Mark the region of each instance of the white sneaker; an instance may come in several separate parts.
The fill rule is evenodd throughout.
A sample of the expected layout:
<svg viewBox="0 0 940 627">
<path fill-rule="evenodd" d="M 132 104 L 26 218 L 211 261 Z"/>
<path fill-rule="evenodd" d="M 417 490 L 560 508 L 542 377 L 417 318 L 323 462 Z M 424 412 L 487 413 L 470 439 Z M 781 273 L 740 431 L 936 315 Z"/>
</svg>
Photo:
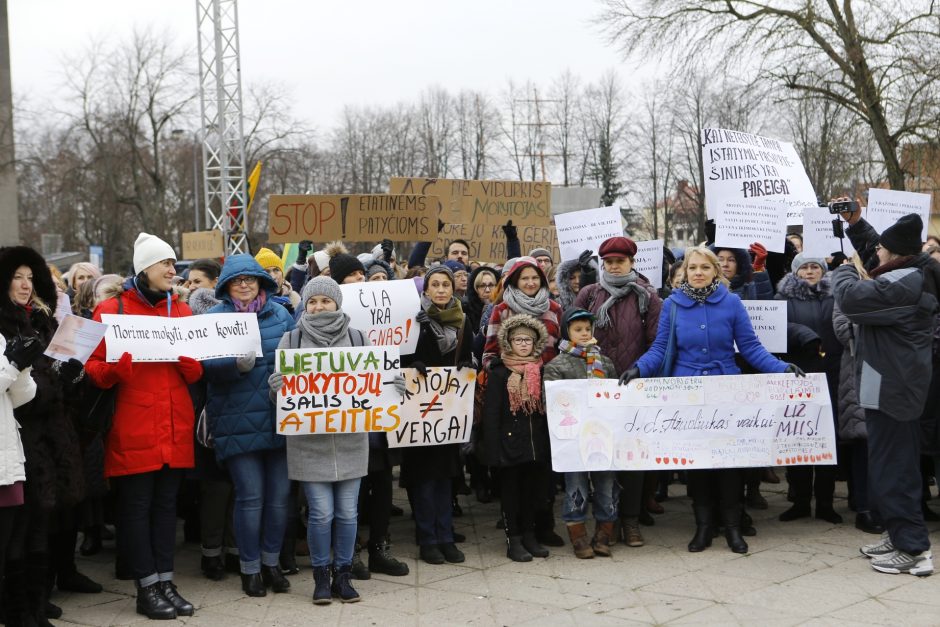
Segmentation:
<svg viewBox="0 0 940 627">
<path fill-rule="evenodd" d="M 860 552 L 867 557 L 874 558 L 888 555 L 892 553 L 896 550 L 887 531 L 884 531 L 879 540 L 873 543 L 861 547 Z"/>
<path fill-rule="evenodd" d="M 921 577 L 931 575 L 933 571 L 932 555 L 930 551 L 925 551 L 915 556 L 901 550 L 897 550 L 887 555 L 873 558 L 870 563 L 873 569 L 879 572 L 894 574 L 905 573 Z"/>
</svg>

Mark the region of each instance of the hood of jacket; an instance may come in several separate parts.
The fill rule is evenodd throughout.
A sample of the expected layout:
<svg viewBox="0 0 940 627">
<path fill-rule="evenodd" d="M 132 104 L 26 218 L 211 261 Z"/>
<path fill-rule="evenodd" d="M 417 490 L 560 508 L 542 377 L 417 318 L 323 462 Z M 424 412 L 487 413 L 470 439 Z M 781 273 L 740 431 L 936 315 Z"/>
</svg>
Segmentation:
<svg viewBox="0 0 940 627">
<path fill-rule="evenodd" d="M 190 293 L 188 303 L 194 315 L 200 315 L 206 313 L 213 307 L 219 304 L 221 301 L 215 297 L 213 290 L 206 288 L 198 288 Z"/>
<path fill-rule="evenodd" d="M 541 355 L 548 340 L 548 333 L 546 327 L 542 322 L 531 316 L 524 314 L 516 314 L 506 319 L 500 326 L 497 336 L 501 354 L 513 353 L 510 341 L 512 331 L 521 327 L 527 327 L 535 330 L 537 335 L 534 345 L 533 355 Z"/>
<path fill-rule="evenodd" d="M 14 274 L 17 268 L 25 265 L 31 269 L 33 276 L 33 291 L 51 310 L 55 310 L 58 296 L 53 278 L 44 258 L 32 248 L 24 246 L 13 246 L 0 249 L 0 281 L 2 289 L 2 308 L 8 310 L 19 308 L 8 298 L 9 288 Z"/>
<path fill-rule="evenodd" d="M 779 283 L 777 287 L 777 294 L 779 298 L 800 300 L 805 301 L 821 299 L 831 295 L 831 282 L 828 275 L 824 275 L 818 283 L 814 286 L 810 285 L 807 281 L 797 276 L 791 272 L 784 276 Z"/>
<path fill-rule="evenodd" d="M 571 288 L 569 284 L 570 278 L 576 270 L 580 271 L 578 260 L 567 260 L 559 264 L 556 270 L 556 285 L 559 295 L 558 299 L 563 309 L 567 309 L 572 306 L 577 295 Z"/>
<path fill-rule="evenodd" d="M 720 250 L 728 250 L 734 254 L 737 265 L 737 274 L 733 278 L 728 280 L 732 283 L 732 290 L 741 284 L 748 283 L 753 280 L 753 271 L 751 259 L 747 250 L 727 247 L 719 247 L 712 245 L 708 248 L 717 255 Z"/>
<path fill-rule="evenodd" d="M 218 281 L 215 292 L 216 298 L 227 301 L 231 300 L 228 294 L 228 284 L 235 276 L 256 276 L 259 281 L 259 288 L 267 292 L 268 297 L 276 294 L 277 286 L 275 282 L 270 276 L 250 254 L 239 254 L 227 258 Z"/>
</svg>

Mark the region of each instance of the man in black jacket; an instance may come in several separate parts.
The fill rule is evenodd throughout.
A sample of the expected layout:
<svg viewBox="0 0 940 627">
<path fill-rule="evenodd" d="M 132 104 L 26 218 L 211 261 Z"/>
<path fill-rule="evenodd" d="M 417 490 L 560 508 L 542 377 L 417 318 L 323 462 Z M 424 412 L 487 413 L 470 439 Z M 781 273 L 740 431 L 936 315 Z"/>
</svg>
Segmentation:
<svg viewBox="0 0 940 627">
<path fill-rule="evenodd" d="M 934 572 L 930 544 L 921 508 L 922 488 L 919 469 L 921 434 L 918 420 L 923 412 L 932 373 L 932 342 L 940 276 L 940 265 L 921 251 L 922 219 L 914 214 L 905 216 L 879 235 L 855 212 L 845 216 L 850 225 L 847 232 L 856 250 L 877 256 L 877 265 L 870 273 L 871 280 L 863 280 L 854 265 L 843 265 L 833 272 L 832 280 L 835 302 L 858 328 L 856 361 L 860 405 L 864 408 L 868 433 L 870 492 L 873 506 L 880 514 L 887 530 L 879 541 L 861 548 L 876 571 L 927 576 Z"/>
</svg>

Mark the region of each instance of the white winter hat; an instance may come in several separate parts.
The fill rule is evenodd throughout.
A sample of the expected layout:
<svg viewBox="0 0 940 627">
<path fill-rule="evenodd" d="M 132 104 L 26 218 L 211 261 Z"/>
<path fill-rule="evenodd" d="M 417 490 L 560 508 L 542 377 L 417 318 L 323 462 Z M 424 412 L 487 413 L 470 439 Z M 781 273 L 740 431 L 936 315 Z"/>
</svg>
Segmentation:
<svg viewBox="0 0 940 627">
<path fill-rule="evenodd" d="M 318 271 L 322 273 L 326 269 L 329 267 L 330 256 L 325 250 L 320 250 L 313 253 L 313 255 Z"/>
<path fill-rule="evenodd" d="M 135 274 L 139 274 L 150 266 L 166 259 L 170 259 L 177 260 L 176 254 L 174 250 L 169 244 L 157 237 L 147 233 L 141 232 L 135 242 L 134 247 L 133 261 Z"/>
</svg>

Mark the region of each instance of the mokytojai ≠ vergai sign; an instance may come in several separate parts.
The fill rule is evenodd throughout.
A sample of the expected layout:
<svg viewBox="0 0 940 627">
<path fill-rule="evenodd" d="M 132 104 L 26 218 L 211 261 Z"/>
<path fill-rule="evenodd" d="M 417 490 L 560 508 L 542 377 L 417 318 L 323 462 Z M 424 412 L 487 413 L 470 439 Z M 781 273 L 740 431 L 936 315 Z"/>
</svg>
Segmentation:
<svg viewBox="0 0 940 627">
<path fill-rule="evenodd" d="M 477 371 L 471 368 L 429 367 L 426 376 L 420 374 L 417 370 L 408 368 L 402 370 L 406 383 L 406 392 L 401 408 L 402 423 L 396 432 L 388 434 L 388 444 L 390 448 L 461 443 L 469 441 L 473 416 L 473 405 Z"/>
<path fill-rule="evenodd" d="M 393 381 L 400 372 L 400 360 L 398 348 L 394 346 L 381 347 L 364 347 L 277 349 L 275 365 L 276 371 L 283 374 L 283 385 L 275 396 L 277 412 L 276 431 L 283 435 L 301 435 L 338 433 L 385 432 L 397 430 L 400 421 L 401 396 L 395 390 Z"/>
<path fill-rule="evenodd" d="M 742 375 L 637 379 L 626 386 L 619 386 L 616 380 L 579 380 L 546 382 L 546 393 L 553 468 L 556 472 L 620 470 L 698 469 L 776 466 L 836 463 L 835 433 L 825 374 L 811 373 L 804 378 L 789 374 Z"/>
</svg>

